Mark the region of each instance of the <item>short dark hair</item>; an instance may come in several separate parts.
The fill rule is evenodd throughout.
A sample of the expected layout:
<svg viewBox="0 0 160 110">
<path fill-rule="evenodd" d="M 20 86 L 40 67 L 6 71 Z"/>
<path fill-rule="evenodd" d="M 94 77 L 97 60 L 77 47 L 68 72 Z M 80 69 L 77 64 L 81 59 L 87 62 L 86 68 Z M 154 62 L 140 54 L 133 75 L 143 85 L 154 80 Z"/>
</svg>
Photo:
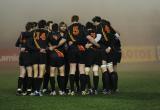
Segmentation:
<svg viewBox="0 0 160 110">
<path fill-rule="evenodd" d="M 32 22 L 27 22 L 27 24 L 25 26 L 26 31 L 28 31 L 32 29 Z"/>
<path fill-rule="evenodd" d="M 108 20 L 102 19 L 101 22 L 103 24 L 111 25 L 111 24 Z"/>
<path fill-rule="evenodd" d="M 86 24 L 86 28 L 87 30 L 90 29 L 94 30 L 96 28 L 92 22 L 87 22 Z"/>
<path fill-rule="evenodd" d="M 41 28 L 45 28 L 46 24 L 47 24 L 45 20 L 40 20 L 38 23 L 38 27 Z"/>
<path fill-rule="evenodd" d="M 116 33 L 115 29 L 112 27 L 110 21 L 103 19 L 102 18 L 101 23 L 103 27 L 106 25 L 110 28 L 111 31 L 114 35 Z"/>
<path fill-rule="evenodd" d="M 58 28 L 59 28 L 57 23 L 54 23 L 52 26 L 52 31 L 57 32 L 58 32 Z"/>
<path fill-rule="evenodd" d="M 71 19 L 71 22 L 78 22 L 79 20 L 79 16 L 77 15 L 73 15 Z"/>
<path fill-rule="evenodd" d="M 66 23 L 62 21 L 62 22 L 59 23 L 59 27 L 62 27 L 60 26 L 65 25 L 67 28 L 67 24 Z"/>
<path fill-rule="evenodd" d="M 96 16 L 91 20 L 94 22 L 101 22 L 101 17 L 100 16 Z"/>
<path fill-rule="evenodd" d="M 54 22 L 52 21 L 48 21 L 47 23 L 47 27 L 48 26 L 52 23 Z"/>
</svg>

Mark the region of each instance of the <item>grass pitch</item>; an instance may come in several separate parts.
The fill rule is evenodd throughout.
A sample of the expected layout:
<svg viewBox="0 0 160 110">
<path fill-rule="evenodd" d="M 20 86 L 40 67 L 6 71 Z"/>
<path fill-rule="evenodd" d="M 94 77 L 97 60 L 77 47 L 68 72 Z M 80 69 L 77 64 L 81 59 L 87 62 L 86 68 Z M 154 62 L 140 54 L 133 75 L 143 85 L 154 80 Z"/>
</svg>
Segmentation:
<svg viewBox="0 0 160 110">
<path fill-rule="evenodd" d="M 2 72 L 1 70 L 0 75 L 0 110 L 160 110 L 160 71 L 147 71 L 149 72 L 141 71 L 119 71 L 119 85 L 120 93 L 108 96 L 107 96 L 100 94 L 96 96 L 45 96 L 41 97 L 27 96 L 17 96 L 15 95 L 17 84 L 17 77 L 18 75 L 16 71 L 12 72 Z M 101 87 L 101 84 L 98 85 Z"/>
</svg>

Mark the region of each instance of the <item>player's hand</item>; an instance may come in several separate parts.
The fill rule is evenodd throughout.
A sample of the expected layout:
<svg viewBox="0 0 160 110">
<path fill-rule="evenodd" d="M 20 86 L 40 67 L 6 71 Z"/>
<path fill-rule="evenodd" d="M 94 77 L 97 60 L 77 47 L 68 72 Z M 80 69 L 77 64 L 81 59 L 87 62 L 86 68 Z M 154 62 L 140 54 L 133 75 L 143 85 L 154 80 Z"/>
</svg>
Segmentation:
<svg viewBox="0 0 160 110">
<path fill-rule="evenodd" d="M 25 51 L 25 48 L 20 48 L 20 51 L 23 52 Z"/>
<path fill-rule="evenodd" d="M 41 54 L 42 53 L 46 53 L 46 50 L 44 49 L 40 49 Z"/>
<path fill-rule="evenodd" d="M 51 47 L 50 45 L 49 50 L 52 51 L 53 49 L 52 45 Z"/>
<path fill-rule="evenodd" d="M 53 49 L 56 49 L 58 47 L 56 46 L 52 46 Z"/>
<path fill-rule="evenodd" d="M 111 47 L 107 47 L 109 48 L 106 48 L 105 52 L 106 50 L 106 53 L 109 53 L 111 51 Z"/>
<path fill-rule="evenodd" d="M 78 49 L 81 51 L 85 51 L 85 47 L 82 45 L 78 45 Z"/>
<path fill-rule="evenodd" d="M 69 41 L 68 45 L 69 44 L 70 47 L 73 43 L 72 41 Z"/>
<path fill-rule="evenodd" d="M 85 46 L 86 49 L 87 47 L 87 49 L 91 47 L 93 45 L 89 43 L 88 42 Z"/>
</svg>

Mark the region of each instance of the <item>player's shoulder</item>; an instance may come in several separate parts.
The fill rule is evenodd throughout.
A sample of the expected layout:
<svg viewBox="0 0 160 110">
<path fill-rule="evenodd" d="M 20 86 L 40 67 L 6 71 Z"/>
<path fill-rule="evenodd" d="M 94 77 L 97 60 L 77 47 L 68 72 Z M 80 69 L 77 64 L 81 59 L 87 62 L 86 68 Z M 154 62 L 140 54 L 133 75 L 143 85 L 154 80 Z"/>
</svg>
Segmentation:
<svg viewBox="0 0 160 110">
<path fill-rule="evenodd" d="M 21 32 L 22 37 L 29 36 L 33 35 L 33 32 L 32 32 L 25 31 Z"/>
</svg>

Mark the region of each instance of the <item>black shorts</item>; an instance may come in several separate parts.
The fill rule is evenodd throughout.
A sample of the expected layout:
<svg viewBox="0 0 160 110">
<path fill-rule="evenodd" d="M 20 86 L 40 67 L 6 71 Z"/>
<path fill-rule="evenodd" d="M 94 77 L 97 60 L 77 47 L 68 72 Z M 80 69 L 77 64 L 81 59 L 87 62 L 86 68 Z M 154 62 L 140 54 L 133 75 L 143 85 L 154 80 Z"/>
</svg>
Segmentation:
<svg viewBox="0 0 160 110">
<path fill-rule="evenodd" d="M 58 54 L 55 51 L 51 51 L 49 52 L 49 59 L 51 60 L 49 62 L 50 62 L 50 66 L 52 66 L 52 67 L 60 67 L 63 66 L 65 64 L 65 59 L 64 56 L 63 57 L 62 56 L 58 56 Z M 62 53 L 64 53 L 62 52 Z M 63 55 L 64 55 L 64 54 Z"/>
<path fill-rule="evenodd" d="M 107 62 L 108 63 L 113 62 L 113 52 L 111 51 L 110 53 L 106 53 L 105 49 L 101 49 L 101 56 L 102 60 Z"/>
<path fill-rule="evenodd" d="M 19 56 L 19 65 L 22 66 L 31 66 L 33 62 L 32 61 L 32 53 L 28 52 L 21 52 Z"/>
<path fill-rule="evenodd" d="M 101 63 L 101 59 L 102 61 L 100 54 L 100 50 L 98 49 L 87 49 L 85 53 L 85 65 L 86 67 L 90 67 L 95 64 L 95 65 L 99 65 L 100 67 Z"/>
<path fill-rule="evenodd" d="M 69 63 L 74 63 L 85 64 L 85 51 L 79 51 L 78 47 L 74 46 L 70 46 L 68 50 L 68 54 L 67 55 Z"/>
<path fill-rule="evenodd" d="M 122 53 L 120 52 L 114 52 L 113 55 L 113 64 L 116 65 L 116 64 L 121 62 Z"/>
<path fill-rule="evenodd" d="M 47 58 L 46 57 L 46 53 L 34 52 L 33 53 L 33 58 L 32 56 L 33 60 L 33 64 L 46 64 Z"/>
</svg>

